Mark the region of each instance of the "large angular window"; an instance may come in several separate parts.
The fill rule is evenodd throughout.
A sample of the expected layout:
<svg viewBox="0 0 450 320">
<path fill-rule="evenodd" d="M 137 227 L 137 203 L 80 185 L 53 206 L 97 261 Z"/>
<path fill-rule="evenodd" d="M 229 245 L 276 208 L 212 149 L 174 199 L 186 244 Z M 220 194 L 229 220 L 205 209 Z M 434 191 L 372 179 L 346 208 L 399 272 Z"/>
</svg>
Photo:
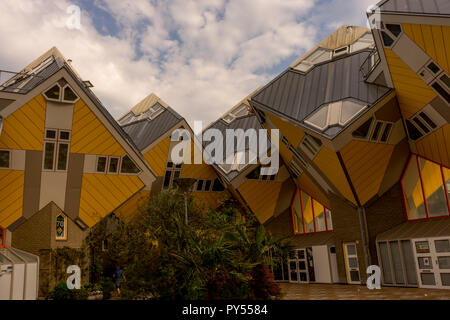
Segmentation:
<svg viewBox="0 0 450 320">
<path fill-rule="evenodd" d="M 73 103 L 77 101 L 78 97 L 71 87 L 70 87 L 65 79 L 61 79 L 59 82 L 49 89 L 43 93 L 46 99 L 52 101 L 67 103 Z"/>
<path fill-rule="evenodd" d="M 409 162 L 406 170 L 402 179 L 402 185 L 404 196 L 405 204 L 408 216 L 408 220 L 417 220 L 449 216 L 450 211 L 449 206 L 449 198 L 448 189 L 450 186 L 450 176 L 449 169 L 433 162 L 413 154 Z"/>
<path fill-rule="evenodd" d="M 309 233 L 315 233 L 333 231 L 331 211 L 308 194 L 301 190 L 297 190 L 294 196 L 291 204 L 291 208 L 294 234 L 299 235 Z"/>
<path fill-rule="evenodd" d="M 121 173 L 132 174 L 136 174 L 140 172 L 139 168 L 136 165 L 129 157 L 130 156 L 126 155 L 122 158 L 121 165 Z"/>
</svg>

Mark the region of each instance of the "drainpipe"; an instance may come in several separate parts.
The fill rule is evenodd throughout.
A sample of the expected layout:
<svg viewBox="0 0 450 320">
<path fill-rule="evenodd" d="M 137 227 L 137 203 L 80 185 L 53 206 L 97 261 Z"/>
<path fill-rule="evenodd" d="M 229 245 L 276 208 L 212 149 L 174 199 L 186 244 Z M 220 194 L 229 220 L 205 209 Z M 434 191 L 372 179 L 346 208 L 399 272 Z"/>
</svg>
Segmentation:
<svg viewBox="0 0 450 320">
<path fill-rule="evenodd" d="M 366 268 L 371 265 L 371 258 L 369 252 L 369 246 L 368 231 L 366 219 L 366 214 L 365 209 L 363 206 L 359 206 L 358 209 L 360 225 L 360 229 L 362 241 L 364 255 L 366 264 Z"/>
</svg>

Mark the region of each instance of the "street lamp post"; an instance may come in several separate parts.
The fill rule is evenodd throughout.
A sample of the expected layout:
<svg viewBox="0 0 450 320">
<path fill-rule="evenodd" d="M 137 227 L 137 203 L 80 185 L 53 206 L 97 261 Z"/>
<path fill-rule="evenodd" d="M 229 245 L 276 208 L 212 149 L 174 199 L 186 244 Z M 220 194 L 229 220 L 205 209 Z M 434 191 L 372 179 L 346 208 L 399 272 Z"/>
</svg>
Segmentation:
<svg viewBox="0 0 450 320">
<path fill-rule="evenodd" d="M 174 180 L 174 181 L 180 190 L 184 194 L 185 210 L 185 224 L 188 225 L 188 217 L 187 198 L 188 194 L 196 181 L 196 179 L 190 178 L 178 178 Z"/>
</svg>

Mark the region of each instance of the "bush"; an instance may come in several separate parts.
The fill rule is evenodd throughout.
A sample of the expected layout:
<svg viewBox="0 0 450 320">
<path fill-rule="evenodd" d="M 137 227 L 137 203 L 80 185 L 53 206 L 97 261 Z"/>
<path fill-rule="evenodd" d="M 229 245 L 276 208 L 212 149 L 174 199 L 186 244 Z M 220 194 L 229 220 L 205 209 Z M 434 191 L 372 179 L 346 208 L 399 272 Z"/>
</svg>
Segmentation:
<svg viewBox="0 0 450 320">
<path fill-rule="evenodd" d="M 261 299 L 266 300 L 270 299 L 274 297 L 279 297 L 281 293 L 280 286 L 274 281 L 274 277 L 270 269 L 262 264 L 258 264 L 252 271 L 252 279 L 250 282 L 250 286 L 252 293 L 252 299 Z"/>
<path fill-rule="evenodd" d="M 72 290 L 68 289 L 66 282 L 62 281 L 55 285 L 55 286 L 53 290 L 49 293 L 48 298 L 48 299 L 55 300 L 87 300 L 88 296 L 88 291 L 85 289 L 74 289 Z"/>
<path fill-rule="evenodd" d="M 103 299 L 106 300 L 110 299 L 111 297 L 112 292 L 115 290 L 115 285 L 111 280 L 107 279 L 103 279 L 100 283 L 102 289 L 103 295 Z"/>
</svg>

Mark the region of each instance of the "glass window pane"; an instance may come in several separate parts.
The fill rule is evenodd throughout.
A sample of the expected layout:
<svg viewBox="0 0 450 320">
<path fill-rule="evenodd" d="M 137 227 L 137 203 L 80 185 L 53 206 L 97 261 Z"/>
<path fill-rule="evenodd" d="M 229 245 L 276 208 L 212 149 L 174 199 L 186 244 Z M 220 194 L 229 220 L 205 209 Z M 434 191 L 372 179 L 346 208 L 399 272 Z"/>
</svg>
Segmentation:
<svg viewBox="0 0 450 320">
<path fill-rule="evenodd" d="M 438 263 L 439 269 L 450 269 L 450 256 L 442 256 L 438 257 Z"/>
<path fill-rule="evenodd" d="M 60 137 L 58 137 L 62 140 L 69 140 L 70 136 L 70 132 L 66 131 L 61 131 L 60 133 Z"/>
<path fill-rule="evenodd" d="M 224 187 L 218 178 L 217 177 L 214 181 L 212 191 L 217 192 L 224 191 L 225 189 Z"/>
<path fill-rule="evenodd" d="M 348 259 L 350 269 L 351 268 L 358 268 L 358 262 L 357 258 L 353 258 L 355 257 L 351 258 Z"/>
<path fill-rule="evenodd" d="M 130 159 L 127 155 L 123 157 L 121 167 L 121 172 L 124 173 L 139 173 L 140 170 L 137 167 L 131 159 Z"/>
<path fill-rule="evenodd" d="M 54 86 L 46 92 L 45 93 L 46 97 L 50 99 L 60 100 L 59 99 L 60 91 L 60 87 L 57 85 Z"/>
<path fill-rule="evenodd" d="M 391 284 L 393 283 L 393 277 L 391 268 L 390 263 L 387 242 L 381 242 L 379 243 L 379 247 L 381 262 L 382 270 L 384 283 Z"/>
<path fill-rule="evenodd" d="M 450 241 L 446 239 L 447 240 L 435 240 L 435 244 L 436 252 L 441 253 L 445 253 L 450 252 Z"/>
<path fill-rule="evenodd" d="M 304 233 L 303 228 L 303 220 L 301 212 L 300 194 L 298 190 L 295 193 L 295 195 L 294 200 L 291 207 L 292 209 L 294 224 L 294 230 L 296 234 L 302 234 Z"/>
<path fill-rule="evenodd" d="M 319 232 L 326 231 L 325 218 L 324 213 L 324 209 L 323 205 L 322 205 L 315 200 L 313 200 L 314 210 L 315 222 L 316 228 L 316 232 Z"/>
<path fill-rule="evenodd" d="M 328 105 L 321 108 L 307 119 L 306 122 L 310 122 L 309 123 L 314 125 L 323 130 L 327 127 L 328 109 Z"/>
<path fill-rule="evenodd" d="M 102 172 L 103 174 L 106 170 L 107 157 L 98 157 L 97 164 L 97 172 Z"/>
<path fill-rule="evenodd" d="M 64 90 L 64 100 L 67 101 L 74 101 L 78 98 L 74 92 L 73 92 L 71 88 L 67 87 Z"/>
<path fill-rule="evenodd" d="M 46 142 L 45 145 L 44 167 L 45 170 L 53 170 L 54 159 L 55 149 L 55 143 L 51 142 Z"/>
<path fill-rule="evenodd" d="M 447 199 L 445 193 L 442 177 L 441 169 L 439 165 L 421 158 L 419 158 L 420 167 L 421 171 L 423 184 L 429 213 L 430 217 L 448 216 Z"/>
<path fill-rule="evenodd" d="M 57 170 L 66 170 L 67 168 L 68 153 L 69 145 L 65 143 L 63 145 L 62 142 L 59 146 L 58 157 Z"/>
<path fill-rule="evenodd" d="M 348 100 L 343 102 L 341 112 L 341 116 L 340 123 L 341 125 L 345 125 L 356 115 L 363 109 L 366 107 L 353 101 Z"/>
<path fill-rule="evenodd" d="M 65 217 L 61 215 L 60 214 L 57 218 L 56 223 L 56 238 L 59 239 L 65 239 Z"/>
<path fill-rule="evenodd" d="M 421 276 L 421 280 L 423 285 L 429 285 L 433 286 L 436 285 L 435 278 L 433 273 L 421 273 L 420 276 Z"/>
<path fill-rule="evenodd" d="M 418 257 L 419 270 L 420 269 L 433 269 L 433 265 L 432 258 L 430 257 Z"/>
<path fill-rule="evenodd" d="M 205 185 L 205 191 L 210 191 L 211 184 L 211 180 L 206 180 Z"/>
<path fill-rule="evenodd" d="M 448 200 L 450 200 L 450 169 L 443 167 L 444 178 L 448 195 Z"/>
<path fill-rule="evenodd" d="M 302 208 L 303 216 L 306 232 L 306 233 L 310 233 L 315 231 L 314 228 L 314 224 L 312 208 L 312 199 L 309 195 L 304 192 L 301 192 L 302 198 Z"/>
<path fill-rule="evenodd" d="M 202 191 L 203 189 L 204 180 L 199 180 L 198 179 L 197 184 L 196 190 L 198 191 Z"/>
<path fill-rule="evenodd" d="M 439 274 L 441 275 L 441 282 L 443 286 L 450 286 L 450 273 L 443 273 Z"/>
<path fill-rule="evenodd" d="M 347 245 L 347 254 L 350 255 L 356 255 L 356 246 L 354 245 Z"/>
<path fill-rule="evenodd" d="M 46 139 L 56 139 L 56 131 L 54 130 L 46 130 Z"/>
<path fill-rule="evenodd" d="M 363 139 L 367 138 L 368 135 L 373 121 L 373 118 L 371 118 L 362 125 L 356 130 L 352 133 L 353 137 L 357 138 L 361 138 Z"/>
<path fill-rule="evenodd" d="M 403 269 L 401 259 L 400 247 L 398 241 L 391 241 L 390 244 L 391 253 L 393 266 L 394 270 L 395 279 L 397 284 L 404 284 L 405 282 L 403 273 Z"/>
<path fill-rule="evenodd" d="M 168 189 L 170 185 L 171 175 L 171 171 L 166 171 L 164 181 L 163 187 L 164 189 Z"/>
<path fill-rule="evenodd" d="M 118 167 L 119 159 L 117 158 L 111 158 L 110 160 L 109 169 L 109 173 L 117 173 L 118 171 Z"/>
<path fill-rule="evenodd" d="M 326 213 L 327 223 L 327 227 L 328 231 L 334 230 L 333 229 L 333 225 L 331 211 L 329 209 L 325 209 Z"/>
<path fill-rule="evenodd" d="M 360 281 L 359 272 L 360 271 L 350 271 L 350 277 L 352 282 L 359 281 Z"/>
<path fill-rule="evenodd" d="M 412 250 L 412 246 L 410 240 L 402 240 L 401 242 L 401 246 L 405 267 L 406 271 L 406 275 L 408 284 L 416 285 L 417 283 L 417 277 L 415 265 L 414 255 Z"/>
<path fill-rule="evenodd" d="M 426 218 L 426 214 L 421 184 L 420 180 L 419 173 L 417 166 L 416 156 L 413 156 L 410 161 L 408 167 L 402 180 L 402 183 L 404 190 L 405 201 L 406 203 L 408 215 L 409 220 L 413 220 Z"/>
<path fill-rule="evenodd" d="M 10 151 L 0 150 L 0 167 L 3 168 L 9 168 L 10 166 Z"/>
</svg>

